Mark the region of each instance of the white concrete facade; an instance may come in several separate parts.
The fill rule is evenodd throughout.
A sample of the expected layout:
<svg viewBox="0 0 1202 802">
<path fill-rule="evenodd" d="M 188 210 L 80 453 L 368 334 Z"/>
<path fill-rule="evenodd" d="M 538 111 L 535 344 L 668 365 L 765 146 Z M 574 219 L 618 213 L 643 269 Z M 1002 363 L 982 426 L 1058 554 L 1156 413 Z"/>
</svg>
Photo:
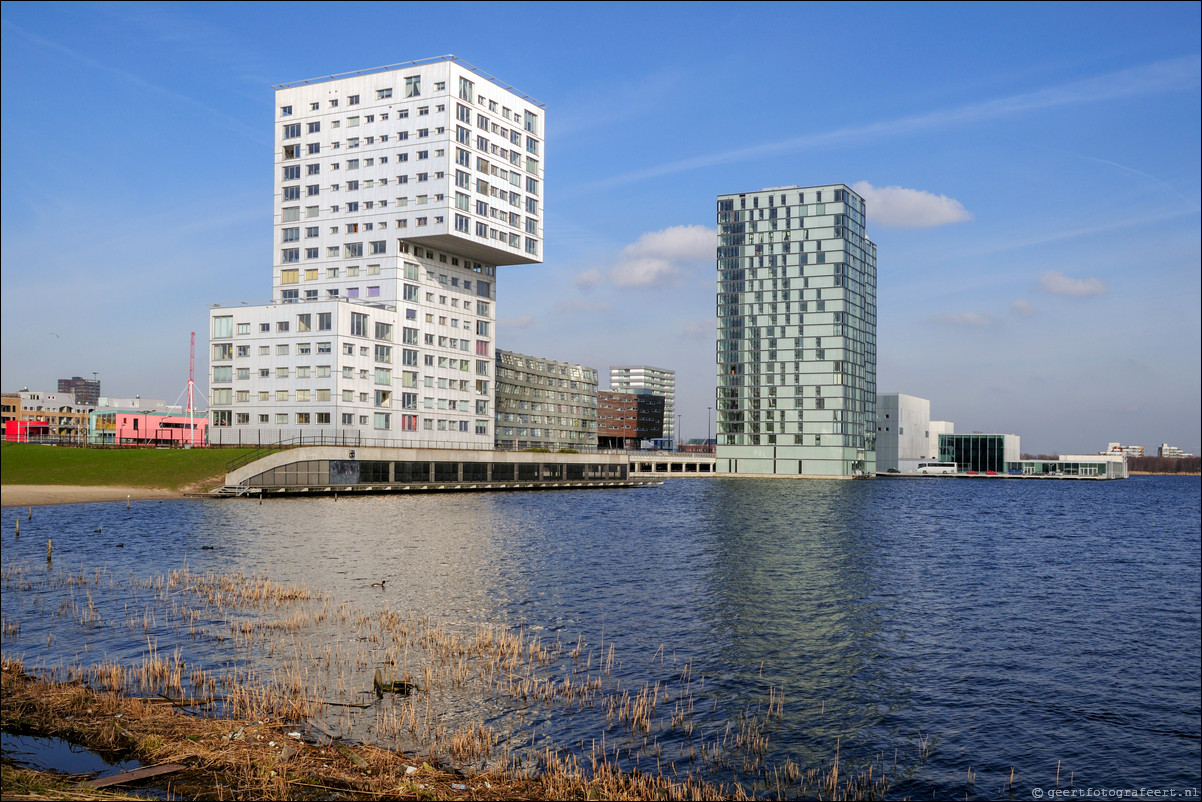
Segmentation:
<svg viewBox="0 0 1202 802">
<path fill-rule="evenodd" d="M 272 303 L 254 306 L 215 306 L 210 312 L 210 441 L 254 443 L 292 439 L 492 447 L 496 265 L 541 263 L 543 226 L 544 107 L 452 56 L 276 86 Z"/>
<path fill-rule="evenodd" d="M 865 236 L 865 201 L 844 184 L 809 187 L 776 187 L 717 196 L 717 472 L 750 475 L 840 477 L 870 474 L 875 470 L 876 386 L 876 246 Z"/>
<path fill-rule="evenodd" d="M 878 395 L 877 406 L 876 444 L 877 452 L 877 472 L 895 470 L 905 473 L 915 472 L 920 461 L 938 461 L 938 433 L 952 433 L 941 428 L 933 433 L 930 417 L 930 400 L 899 393 Z M 938 422 L 951 427 L 950 422 Z"/>
<path fill-rule="evenodd" d="M 665 398 L 663 428 L 663 437 L 675 441 L 677 433 L 677 421 L 675 415 L 675 371 L 644 365 L 610 366 L 609 380 L 610 392 L 634 393 L 639 390 L 645 390 Z"/>
</svg>

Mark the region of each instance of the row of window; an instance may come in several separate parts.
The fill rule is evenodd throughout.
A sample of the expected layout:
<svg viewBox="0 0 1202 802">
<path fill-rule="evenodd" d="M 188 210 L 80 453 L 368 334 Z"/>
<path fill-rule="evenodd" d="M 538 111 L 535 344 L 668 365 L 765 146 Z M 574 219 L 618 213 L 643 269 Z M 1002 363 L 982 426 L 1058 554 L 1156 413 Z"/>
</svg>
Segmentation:
<svg viewBox="0 0 1202 802">
<path fill-rule="evenodd" d="M 331 425 L 331 412 L 296 412 L 292 413 L 258 414 L 257 419 L 259 425 L 295 426 L 306 426 L 310 425 L 325 426 Z M 421 418 L 422 429 L 428 431 L 471 432 L 471 421 L 428 418 Z M 216 427 L 247 426 L 251 424 L 251 413 L 236 413 L 231 410 L 212 410 L 212 425 Z M 389 430 L 393 428 L 392 413 L 376 412 L 371 418 L 373 428 L 377 430 Z M 340 419 L 341 426 L 355 426 L 357 418 L 359 426 L 368 426 L 369 416 L 352 413 L 342 413 Z M 418 416 L 402 414 L 398 416 L 398 431 L 418 431 Z M 489 433 L 487 420 L 476 420 L 474 424 L 475 434 L 485 436 Z"/>
<path fill-rule="evenodd" d="M 473 82 L 466 78 L 459 77 L 459 98 L 469 103 L 477 102 L 481 107 L 486 107 L 491 113 L 500 113 L 505 119 L 524 126 L 528 132 L 537 133 L 538 115 L 530 111 L 519 112 L 500 105 L 494 100 L 488 100 L 482 95 L 476 96 Z M 404 77 L 404 99 L 421 97 L 421 75 Z M 393 98 L 393 87 L 384 87 L 375 89 L 375 97 L 377 101 Z M 288 117 L 293 115 L 293 105 L 281 105 L 280 110 L 280 117 Z M 360 94 L 352 94 L 347 97 L 347 106 L 360 105 Z M 435 93 L 446 91 L 446 81 L 437 81 L 433 84 Z M 309 112 L 321 111 L 320 101 L 309 102 Z M 327 101 L 327 107 L 331 109 L 339 107 L 340 99 L 332 98 Z"/>
</svg>

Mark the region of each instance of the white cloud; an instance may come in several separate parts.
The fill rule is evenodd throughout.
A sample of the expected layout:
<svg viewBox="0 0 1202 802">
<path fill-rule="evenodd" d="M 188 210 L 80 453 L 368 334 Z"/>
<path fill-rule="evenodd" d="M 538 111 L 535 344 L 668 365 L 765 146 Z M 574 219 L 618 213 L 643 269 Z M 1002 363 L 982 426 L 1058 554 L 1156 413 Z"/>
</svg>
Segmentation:
<svg viewBox="0 0 1202 802">
<path fill-rule="evenodd" d="M 1096 278 L 1076 279 L 1068 277 L 1059 271 L 1047 271 L 1041 277 L 1039 286 L 1044 291 L 1055 294 L 1077 297 L 1086 297 L 1104 294 L 1108 290 L 1101 280 Z"/>
<path fill-rule="evenodd" d="M 524 329 L 530 327 L 534 321 L 533 315 L 525 315 L 515 318 L 498 318 L 497 323 L 498 327 L 516 329 Z"/>
<path fill-rule="evenodd" d="M 1027 317 L 1031 315 L 1035 312 L 1035 308 L 1028 301 L 1021 299 L 1012 302 L 1011 306 L 1012 310 L 1023 317 Z"/>
<path fill-rule="evenodd" d="M 651 287 L 673 283 L 684 273 L 688 263 L 701 261 L 712 262 L 716 246 L 716 230 L 699 225 L 672 227 L 644 234 L 635 242 L 625 247 L 618 257 L 618 263 L 607 271 L 607 277 L 616 287 Z M 593 271 L 585 271 L 577 279 L 593 280 Z"/>
<path fill-rule="evenodd" d="M 865 180 L 852 185 L 852 189 L 864 198 L 869 221 L 888 227 L 930 227 L 971 220 L 972 216 L 960 202 L 950 197 L 898 186 L 876 187 Z"/>
<path fill-rule="evenodd" d="M 931 317 L 930 320 L 933 322 L 965 327 L 984 327 L 992 324 L 993 320 L 989 315 L 981 313 L 946 313 Z"/>
</svg>

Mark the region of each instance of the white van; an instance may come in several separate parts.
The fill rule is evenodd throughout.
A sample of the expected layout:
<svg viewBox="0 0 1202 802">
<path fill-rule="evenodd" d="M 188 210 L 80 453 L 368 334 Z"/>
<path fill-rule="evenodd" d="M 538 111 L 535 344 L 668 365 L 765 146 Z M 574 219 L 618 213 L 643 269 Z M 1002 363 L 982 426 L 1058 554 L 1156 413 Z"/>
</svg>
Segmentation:
<svg viewBox="0 0 1202 802">
<path fill-rule="evenodd" d="M 920 463 L 918 467 L 918 473 L 926 475 L 933 474 L 954 474 L 958 471 L 956 463 L 950 462 L 927 462 L 925 463 Z"/>
</svg>

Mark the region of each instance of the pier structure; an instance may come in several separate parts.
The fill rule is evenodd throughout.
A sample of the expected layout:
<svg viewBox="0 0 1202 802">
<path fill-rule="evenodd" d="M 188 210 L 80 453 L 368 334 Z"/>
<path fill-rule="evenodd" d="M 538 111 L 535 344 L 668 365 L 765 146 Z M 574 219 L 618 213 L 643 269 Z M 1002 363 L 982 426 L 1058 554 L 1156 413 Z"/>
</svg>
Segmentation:
<svg viewBox="0 0 1202 802">
<path fill-rule="evenodd" d="M 474 449 L 435 449 L 392 447 L 304 446 L 271 453 L 244 465 L 233 467 L 227 474 L 225 485 L 215 494 L 221 496 L 262 496 L 389 493 L 447 491 L 520 490 L 636 487 L 660 484 L 656 478 L 632 474 L 630 462 L 625 454 L 520 452 L 489 451 Z"/>
</svg>

